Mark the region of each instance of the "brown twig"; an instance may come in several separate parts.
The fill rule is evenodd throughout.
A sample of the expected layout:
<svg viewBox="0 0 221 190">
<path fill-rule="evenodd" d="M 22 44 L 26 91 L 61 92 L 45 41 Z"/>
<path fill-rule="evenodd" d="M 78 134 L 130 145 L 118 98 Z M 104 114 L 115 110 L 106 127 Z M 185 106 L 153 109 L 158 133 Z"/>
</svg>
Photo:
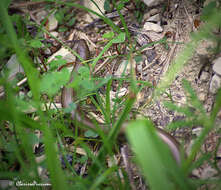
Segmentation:
<svg viewBox="0 0 221 190">
<path fill-rule="evenodd" d="M 129 180 L 131 188 L 133 189 L 131 190 L 136 190 L 136 188 L 133 177 L 133 173 L 131 167 L 130 160 L 128 154 L 129 151 L 127 146 L 125 144 L 121 149 L 121 153 L 123 160 L 124 166 L 125 164 L 125 169 L 128 175 Z"/>
<path fill-rule="evenodd" d="M 11 4 L 9 8 L 18 8 L 30 6 L 44 4 L 48 3 L 49 2 L 41 1 L 32 2 L 31 0 L 31 2 L 29 1 L 27 2 L 15 3 Z"/>
</svg>

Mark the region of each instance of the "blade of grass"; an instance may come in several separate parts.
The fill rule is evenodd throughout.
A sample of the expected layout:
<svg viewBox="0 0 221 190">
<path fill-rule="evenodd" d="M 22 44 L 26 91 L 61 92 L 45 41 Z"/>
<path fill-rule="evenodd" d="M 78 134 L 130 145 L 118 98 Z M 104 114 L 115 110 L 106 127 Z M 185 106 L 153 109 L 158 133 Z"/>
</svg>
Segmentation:
<svg viewBox="0 0 221 190">
<path fill-rule="evenodd" d="M 3 109 L 0 113 L 4 113 L 8 112 L 6 115 L 8 116 L 8 120 L 13 127 L 13 136 L 15 139 L 15 153 L 16 157 L 21 165 L 21 166 L 23 170 L 28 172 L 32 171 L 33 172 L 33 176 L 37 177 L 37 167 L 35 163 L 33 151 L 32 153 L 32 145 L 30 142 L 29 136 L 27 136 L 31 133 L 27 133 L 23 127 L 22 128 L 22 123 L 19 117 L 19 113 L 15 107 L 15 101 L 11 86 L 5 81 L 4 89 L 6 94 L 7 94 L 7 97 L 5 101 L 2 101 L 4 107 L 0 108 Z M 29 164 L 26 164 L 24 160 L 28 158 L 29 160 Z M 29 175 L 25 177 L 29 178 Z"/>
<path fill-rule="evenodd" d="M 35 26 L 45 33 L 49 35 L 49 36 L 57 41 L 62 44 L 62 46 L 68 49 L 68 51 L 69 51 L 74 55 L 83 63 L 87 62 L 83 59 L 81 57 L 77 52 L 72 49 L 61 40 L 56 37 L 53 35 L 47 30 L 42 26 L 37 24 L 38 23 L 33 23 L 34 27 Z"/>
<path fill-rule="evenodd" d="M 123 81 L 126 79 L 124 77 L 121 77 L 117 80 L 119 80 L 119 82 L 116 95 L 116 99 L 118 99 L 118 95 L 121 87 L 122 87 Z M 112 113 L 112 117 L 115 118 L 115 114 L 117 109 L 122 106 L 120 104 L 116 104 L 119 102 L 115 101 L 113 106 Z M 124 75 L 126 71 L 127 65 L 129 64 L 129 60 L 126 65 L 125 63 L 125 65 L 122 73 L 122 76 L 124 76 Z M 128 81 L 131 81 L 131 78 L 129 78 Z"/>
<path fill-rule="evenodd" d="M 120 17 L 120 19 L 124 28 L 124 29 L 126 33 L 126 35 L 130 44 L 131 40 L 131 39 L 129 31 L 127 25 L 123 16 L 121 13 L 119 6 L 117 6 L 116 1 L 117 0 L 114 0 L 114 6 L 115 6 Z"/>
<path fill-rule="evenodd" d="M 211 113 L 210 117 L 209 118 L 206 114 L 202 114 L 200 117 L 201 119 L 200 121 L 202 126 L 204 126 L 204 127 L 201 133 L 194 142 L 190 153 L 189 156 L 184 164 L 184 169 L 187 175 L 191 170 L 190 169 L 190 168 L 196 155 L 200 150 L 200 148 L 202 145 L 205 139 L 208 134 L 214 127 L 215 119 L 217 114 L 220 109 L 221 105 L 221 91 L 219 91 L 216 98 L 216 102 L 214 107 Z"/>
<path fill-rule="evenodd" d="M 190 109 L 189 107 L 185 106 L 186 107 L 182 106 L 184 107 L 178 106 L 170 102 L 164 102 L 164 106 L 171 110 L 176 111 L 185 115 L 189 117 L 193 115 L 193 113 Z"/>
<path fill-rule="evenodd" d="M 100 8 L 94 0 L 91 0 L 93 3 L 98 9 L 103 16 L 105 16 Z"/>
<path fill-rule="evenodd" d="M 111 130 L 107 138 L 106 142 L 108 142 L 108 149 L 106 144 L 105 144 L 102 146 L 97 157 L 96 158 L 96 162 L 93 162 L 93 163 L 89 170 L 89 175 L 92 181 L 93 181 L 94 176 L 95 176 L 102 170 L 97 163 L 103 162 L 104 159 L 105 161 L 105 157 L 107 153 L 114 144 L 116 140 L 116 138 L 122 124 L 128 115 L 128 114 L 130 111 L 135 100 L 135 95 L 131 95 L 127 101 L 124 109 L 118 120 Z"/>
<path fill-rule="evenodd" d="M 101 113 L 104 117 L 106 121 L 107 119 L 107 118 L 105 110 L 102 102 L 103 102 L 101 99 L 99 94 L 97 93 L 96 92 L 96 97 L 97 101 L 95 100 L 93 96 L 91 96 L 91 100 L 92 102 Z M 98 104 L 97 102 L 98 100 Z"/>
<path fill-rule="evenodd" d="M 129 112 L 130 112 L 132 107 L 134 103 L 136 98 L 134 97 L 136 97 L 132 92 L 129 96 L 124 109 L 120 117 L 115 124 L 111 130 L 108 136 L 109 140 L 111 140 L 116 139 L 117 135 L 118 134 L 123 123 L 126 119 L 128 116 Z"/>
<path fill-rule="evenodd" d="M 58 142 L 60 146 L 59 146 L 61 149 L 62 154 L 66 167 L 71 171 L 75 178 L 78 178 L 78 176 L 76 172 L 72 166 L 68 161 L 66 157 L 67 153 L 66 155 L 66 152 L 64 148 L 64 144 L 63 146 L 62 140 L 57 130 L 57 134 L 58 138 L 57 137 L 58 141 Z"/>
<path fill-rule="evenodd" d="M 117 170 L 117 166 L 113 166 L 113 167 L 108 168 L 105 172 L 100 175 L 94 182 L 90 189 L 91 190 L 96 190 L 101 183 L 105 180 L 106 180 L 108 176 L 110 176 L 113 172 Z"/>
<path fill-rule="evenodd" d="M 218 112 L 220 111 L 221 107 L 221 89 L 219 89 L 216 96 L 215 103 L 215 104 L 210 115 L 211 119 L 211 122 L 214 123 Z"/>
<path fill-rule="evenodd" d="M 138 161 L 143 171 L 147 184 L 149 184 L 151 189 L 160 190 L 164 189 L 165 190 L 169 189 L 167 190 L 175 189 L 174 185 L 173 185 L 169 179 L 164 165 L 164 161 L 162 159 L 163 156 L 159 150 L 159 146 L 156 144 L 160 142 L 157 138 L 156 133 L 154 135 L 153 130 L 154 129 L 149 129 L 151 125 L 151 124 L 144 121 L 135 121 L 131 123 L 130 123 L 128 127 L 127 128 L 126 133 L 133 150 L 135 153 L 137 157 L 137 161 Z"/>
<path fill-rule="evenodd" d="M 102 162 L 98 160 L 96 156 L 95 155 L 85 143 L 81 143 L 81 147 L 84 149 L 87 154 L 88 158 L 91 158 L 94 163 L 97 163 L 95 164 L 99 167 L 98 168 L 103 170 L 107 167 L 105 167 L 104 159 Z"/>
<path fill-rule="evenodd" d="M 135 102 L 136 98 L 137 89 L 134 80 L 136 80 L 136 78 L 134 78 L 134 75 L 131 75 L 130 80 L 131 84 L 130 93 L 129 93 L 127 101 L 125 102 L 125 106 L 119 118 L 112 128 L 108 135 L 109 136 L 105 139 L 108 143 L 108 145 L 106 145 L 106 143 L 102 146 L 96 159 L 96 162 L 93 162 L 90 168 L 88 174 L 89 172 L 90 180 L 93 181 L 94 179 L 94 177 L 102 171 L 102 168 L 99 168 L 99 165 L 96 164 L 104 161 L 105 160 L 107 153 L 113 154 L 110 152 L 110 148 L 113 147 L 116 142 L 116 139 L 122 125 L 126 118 L 127 118 L 130 111 L 132 107 L 134 102 Z M 131 62 L 131 56 L 129 56 L 128 60 L 129 59 Z M 129 55 L 133 55 L 132 54 L 131 50 Z M 133 73 L 133 71 L 130 72 Z"/>
<path fill-rule="evenodd" d="M 27 56 L 27 54 L 24 50 L 20 48 L 18 40 L 12 24 L 6 10 L 3 5 L 3 1 L 0 1 L 0 15 L 2 19 L 3 24 L 7 32 L 9 38 L 13 46 L 18 57 L 18 59 L 22 66 L 23 67 L 28 79 L 28 82 L 30 86 L 34 99 L 37 104 L 37 105 L 40 109 L 40 103 L 39 105 L 40 97 L 39 86 L 38 71 L 32 66 L 31 62 Z M 50 174 L 52 176 L 51 180 L 53 184 L 55 189 L 60 189 L 62 188 L 67 189 L 67 186 L 65 181 L 65 177 L 64 177 L 60 167 L 59 166 L 59 162 L 56 158 L 56 152 L 52 142 L 52 145 L 51 142 L 54 139 L 50 132 L 50 131 L 46 126 L 44 129 L 45 138 L 44 136 L 45 141 L 46 157 L 47 157 Z M 41 112 L 39 108 L 38 111 L 41 117 L 44 118 L 44 116 Z M 45 125 L 46 121 L 47 120 L 42 120 L 45 121 L 44 123 Z"/>
<path fill-rule="evenodd" d="M 190 102 L 194 107 L 194 108 L 198 109 L 200 113 L 198 116 L 198 121 L 201 126 L 205 126 L 204 127 L 201 133 L 194 142 L 190 153 L 189 156 L 184 164 L 184 169 L 187 175 L 191 170 L 191 166 L 194 162 L 193 161 L 197 153 L 199 152 L 202 145 L 205 139 L 209 132 L 213 129 L 214 125 L 214 120 L 215 122 L 216 115 L 221 106 L 221 100 L 220 102 L 221 93 L 219 92 L 216 100 L 218 101 L 218 102 L 211 112 L 211 117 L 207 116 L 206 112 L 203 106 L 196 96 L 196 94 L 189 83 L 190 82 L 184 81 L 183 82 L 183 83 L 185 90 L 189 93 L 190 97 Z"/>
<path fill-rule="evenodd" d="M 113 40 L 110 40 L 104 47 L 97 57 L 95 58 L 91 64 L 92 69 L 93 71 L 99 59 L 101 59 L 102 55 L 112 46 L 113 42 Z"/>
<path fill-rule="evenodd" d="M 149 184 L 151 189 L 169 189 L 167 190 L 176 189 L 183 189 L 187 190 L 192 189 L 188 182 L 185 178 L 180 169 L 175 162 L 169 149 L 161 140 L 157 135 L 153 125 L 151 121 L 145 120 L 138 120 L 130 123 L 127 128 L 126 131 L 127 136 L 132 148 L 136 155 L 137 161 L 141 167 L 141 168 L 146 179 L 147 184 Z"/>
<path fill-rule="evenodd" d="M 11 21 L 8 14 L 6 9 L 4 6 L 4 1 L 0 1 L 0 14 L 1 20 L 6 31 L 10 42 L 14 48 L 15 51 L 19 61 L 23 68 L 27 76 L 30 87 L 34 98 L 36 102 L 39 102 L 40 98 L 39 86 L 38 71 L 32 65 L 32 64 L 31 60 L 27 57 L 27 53 L 24 49 L 20 48 L 18 39 L 17 38 L 16 34 Z"/>
<path fill-rule="evenodd" d="M 45 126 L 45 128 L 43 132 L 44 136 L 43 138 L 44 140 L 46 157 L 47 165 L 48 168 L 50 173 L 50 181 L 51 179 L 53 189 L 60 190 L 60 189 L 67 190 L 69 189 L 66 182 L 65 176 L 61 168 L 61 164 L 58 158 L 58 152 L 55 147 L 56 147 L 55 139 L 51 131 L 50 126 Z"/>
<path fill-rule="evenodd" d="M 106 108 L 107 120 L 108 118 L 107 123 L 109 123 L 111 122 L 111 114 L 110 99 L 110 93 L 112 81 L 112 79 L 110 79 L 107 84 L 106 93 Z"/>
<path fill-rule="evenodd" d="M 206 112 L 202 104 L 199 100 L 196 94 L 190 84 L 187 80 L 183 80 L 182 83 L 183 81 L 183 86 L 186 92 L 190 93 L 189 94 L 190 101 L 192 106 L 194 106 L 194 108 L 198 109 L 202 115 L 206 115 Z"/>
</svg>

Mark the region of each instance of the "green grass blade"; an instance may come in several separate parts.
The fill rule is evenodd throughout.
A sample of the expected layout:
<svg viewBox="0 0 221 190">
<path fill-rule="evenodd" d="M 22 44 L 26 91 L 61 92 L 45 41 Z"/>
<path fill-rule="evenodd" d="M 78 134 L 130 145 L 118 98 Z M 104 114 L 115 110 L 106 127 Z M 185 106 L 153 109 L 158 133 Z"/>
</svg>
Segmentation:
<svg viewBox="0 0 221 190">
<path fill-rule="evenodd" d="M 47 165 L 50 174 L 50 178 L 52 185 L 53 189 L 58 190 L 62 189 L 64 190 L 68 190 L 68 186 L 67 185 L 65 176 L 61 168 L 61 164 L 58 158 L 58 151 L 56 151 L 56 147 L 54 135 L 53 137 L 51 130 L 49 126 L 45 126 L 45 128 L 43 132 L 44 136 L 45 149 Z"/>
<path fill-rule="evenodd" d="M 104 47 L 97 57 L 95 58 L 91 64 L 93 70 L 95 68 L 96 64 L 97 63 L 100 58 L 101 60 L 102 55 L 112 46 L 113 42 L 113 40 L 110 40 Z"/>
<path fill-rule="evenodd" d="M 124 18 L 120 11 L 120 10 L 119 6 L 116 5 L 116 1 L 114 0 L 114 4 L 120 17 L 120 19 L 124 28 L 126 35 L 130 43 L 131 39 L 130 34 L 126 23 Z"/>
<path fill-rule="evenodd" d="M 143 171 L 143 172 L 148 184 L 149 184 L 151 189 L 158 190 L 170 190 L 175 189 L 174 185 L 172 184 L 167 175 L 166 169 L 164 165 L 162 153 L 159 150 L 159 146 L 156 144 L 160 142 L 157 138 L 156 134 L 157 133 L 153 134 L 153 129 L 149 129 L 151 125 L 152 124 L 139 120 L 141 121 L 136 121 L 131 123 L 127 128 L 127 136 L 132 147 L 132 149 L 135 153 L 137 157 L 137 161 L 138 161 Z"/>
<path fill-rule="evenodd" d="M 216 99 L 215 104 L 211 113 L 211 121 L 214 122 L 215 122 L 216 117 L 218 112 L 220 111 L 221 107 L 221 89 L 219 89 L 217 95 L 216 94 Z"/>
<path fill-rule="evenodd" d="M 132 148 L 136 155 L 136 159 L 141 168 L 146 179 L 146 183 L 150 185 L 150 189 L 159 190 L 166 189 L 170 190 L 178 188 L 179 189 L 187 190 L 192 189 L 187 180 L 186 180 L 177 164 L 175 164 L 175 160 L 173 159 L 169 149 L 161 140 L 157 135 L 153 125 L 150 121 L 146 120 L 138 120 L 130 123 L 127 128 L 126 131 L 127 136 Z"/>
<path fill-rule="evenodd" d="M 40 98 L 39 87 L 38 71 L 32 65 L 32 64 L 31 60 L 27 57 L 27 53 L 21 48 L 20 47 L 16 34 L 9 16 L 7 12 L 7 10 L 4 6 L 4 1 L 0 1 L 0 13 L 1 21 L 3 24 L 4 28 L 5 28 L 10 42 L 13 46 L 19 61 L 23 68 L 28 79 L 28 82 L 30 86 L 35 101 L 39 102 Z"/>
<path fill-rule="evenodd" d="M 115 170 L 116 172 L 117 166 L 113 166 L 113 167 L 108 168 L 106 171 L 97 178 L 91 187 L 90 190 L 96 190 L 101 183 L 105 180 L 106 180 L 108 176 L 110 176 Z"/>
<path fill-rule="evenodd" d="M 120 126 L 121 128 L 124 121 L 125 121 L 128 115 L 131 110 L 136 98 L 135 99 L 135 94 L 134 96 L 131 92 L 131 94 L 126 102 L 125 108 L 124 108 L 122 113 L 121 115 L 111 130 L 109 134 L 108 139 L 111 140 L 116 139 L 117 135 L 120 130 Z"/>
<path fill-rule="evenodd" d="M 111 113 L 110 98 L 110 93 L 111 89 L 112 79 L 110 79 L 107 84 L 106 95 L 106 108 L 107 120 L 108 118 L 107 123 L 109 123 L 111 122 Z"/>
</svg>

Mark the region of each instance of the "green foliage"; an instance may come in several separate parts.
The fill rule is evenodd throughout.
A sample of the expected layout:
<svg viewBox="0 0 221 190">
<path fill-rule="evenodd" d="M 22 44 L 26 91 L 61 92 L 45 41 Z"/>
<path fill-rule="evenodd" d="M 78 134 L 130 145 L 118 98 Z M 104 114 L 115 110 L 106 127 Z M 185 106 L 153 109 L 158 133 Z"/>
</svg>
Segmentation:
<svg viewBox="0 0 221 190">
<path fill-rule="evenodd" d="M 35 48 L 39 48 L 43 47 L 43 45 L 40 40 L 36 39 L 32 39 L 34 40 L 30 40 L 29 43 L 30 47 Z"/>
<path fill-rule="evenodd" d="M 61 9 L 59 10 L 55 13 L 55 17 L 59 23 L 60 24 L 62 24 L 64 21 L 65 14 L 66 10 L 65 9 Z"/>
<path fill-rule="evenodd" d="M 105 0 L 104 5 L 104 10 L 108 12 L 110 12 L 111 11 L 110 0 Z"/>
<path fill-rule="evenodd" d="M 68 62 L 61 56 L 59 55 L 54 57 L 56 58 L 54 59 L 48 63 L 50 71 L 55 71 L 56 70 L 61 66 L 66 64 Z"/>
<path fill-rule="evenodd" d="M 91 130 L 87 130 L 84 134 L 85 137 L 90 138 L 97 138 L 98 136 L 98 134 Z"/>
<path fill-rule="evenodd" d="M 0 34 L 0 63 L 1 65 L 5 62 L 3 62 L 5 58 L 6 59 L 7 58 L 14 53 L 14 51 L 11 44 L 9 43 L 8 42 L 8 36 L 1 31 Z"/>
<path fill-rule="evenodd" d="M 138 22 L 140 23 L 141 22 L 143 18 L 143 14 L 146 8 L 146 6 L 144 2 L 139 0 L 135 0 L 136 11 L 134 13 L 135 17 L 136 17 Z"/>
<path fill-rule="evenodd" d="M 103 78 L 91 77 L 89 68 L 85 66 L 81 66 L 83 67 L 79 68 L 78 73 L 74 72 L 73 75 L 74 80 L 69 84 L 68 83 L 68 87 L 74 88 L 77 93 L 77 96 L 82 98 L 86 96 L 94 94 L 93 92 L 95 92 L 109 81 L 111 77 L 110 76 L 108 77 Z M 95 84 L 96 81 L 96 86 Z"/>
<path fill-rule="evenodd" d="M 116 44 L 120 43 L 123 43 L 124 42 L 126 38 L 125 33 L 121 33 L 117 36 L 115 36 L 117 37 L 113 39 L 112 43 L 118 43 Z"/>
<path fill-rule="evenodd" d="M 122 0 L 118 2 L 117 1 L 116 5 L 115 5 L 117 9 L 122 10 L 126 3 L 130 1 L 128 0 Z"/>
<path fill-rule="evenodd" d="M 97 13 L 77 3 L 50 0 L 55 3 L 56 17 L 60 24 L 67 24 L 58 31 L 65 31 L 67 26 L 72 26 L 75 22 L 74 14 L 66 14 L 70 7 L 74 6 L 96 15 L 111 27 L 112 31 L 103 35 L 105 45 L 99 55 L 89 63 L 90 69 L 84 60 L 80 59 L 84 64 L 77 73 L 73 73 L 74 80 L 71 84 L 67 84 L 70 78 L 68 70 L 63 68 L 59 73 L 56 69 L 67 63 L 62 57 L 58 56 L 48 64 L 50 70 L 41 76 L 28 56 L 29 51 L 37 50 L 43 46 L 39 33 L 34 39 L 27 33 L 24 20 L 18 16 L 9 17 L 7 13 L 6 8 L 11 1 L 0 1 L 1 26 L 0 31 L 0 54 L 1 60 L 8 58 L 12 53 L 16 53 L 28 79 L 28 84 L 31 90 L 28 97 L 16 97 L 15 91 L 10 83 L 6 82 L 5 78 L 0 78 L 0 85 L 3 85 L 7 95 L 7 99 L 0 99 L 0 159 L 1 163 L 0 170 L 0 178 L 13 179 L 15 176 L 22 180 L 44 182 L 37 170 L 39 166 L 43 166 L 48 170 L 53 189 L 129 189 L 127 176 L 120 177 L 118 165 L 114 164 L 108 168 L 106 162 L 107 157 L 112 158 L 114 151 L 118 151 L 117 142 L 117 136 L 123 124 L 128 118 L 137 94 L 142 87 L 149 84 L 144 81 L 136 81 L 131 70 L 131 75 L 128 79 L 123 77 L 116 79 L 119 83 L 118 90 L 122 87 L 123 81 L 131 84 L 129 95 L 120 99 L 117 94 L 113 101 L 110 95 L 113 77 L 97 78 L 92 76 L 91 72 L 106 51 L 115 44 L 124 44 L 130 49 L 130 53 L 126 55 L 129 65 L 133 57 L 138 63 L 141 59 L 140 52 L 144 46 L 137 51 L 134 47 L 125 21 L 120 11 L 128 1 L 112 1 L 119 14 L 123 27 L 122 31 L 113 21 L 105 17 L 102 12 Z M 164 103 L 166 107 L 185 116 L 184 120 L 170 123 L 167 127 L 171 130 L 185 126 L 199 125 L 203 127 L 201 134 L 195 140 L 188 156 L 182 160 L 181 166 L 177 166 L 172 158 L 168 149 L 157 136 L 152 122 L 148 120 L 140 120 L 132 121 L 127 128 L 127 137 L 136 156 L 136 161 L 140 165 L 147 184 L 153 189 L 195 189 L 200 188 L 202 184 L 208 184 L 213 182 L 216 186 L 220 185 L 219 181 L 205 180 L 199 181 L 188 177 L 192 170 L 212 158 L 212 154 L 201 155 L 200 149 L 209 132 L 214 129 L 216 117 L 221 107 L 221 90 L 217 94 L 217 98 L 210 115 L 206 115 L 206 111 L 188 82 L 183 80 L 183 87 L 187 94 L 187 104 L 181 107 L 169 102 Z M 88 95 L 98 111 L 103 115 L 106 126 L 109 132 L 106 136 L 98 124 L 94 122 L 97 127 L 97 130 L 87 130 L 82 138 L 78 133 L 77 129 L 82 127 L 79 123 L 75 123 L 76 128 L 74 132 L 67 127 L 71 121 L 64 120 L 59 109 L 52 111 L 47 109 L 43 114 L 40 101 L 43 94 L 48 96 L 51 104 L 53 98 L 64 85 L 74 88 L 81 96 L 62 112 L 69 113 L 77 108 L 77 103 Z M 201 19 L 208 24 L 192 36 L 192 41 L 188 43 L 170 68 L 155 91 L 155 99 L 165 91 L 173 81 L 178 73 L 182 71 L 186 61 L 191 57 L 199 42 L 214 35 L 211 32 L 214 27 L 220 27 L 221 13 L 212 1 L 204 10 Z M 63 171 L 59 157 L 68 154 L 64 140 L 65 137 L 73 137 L 75 148 L 79 146 L 86 152 L 85 156 L 78 157 L 76 151 L 72 152 L 74 158 L 72 166 L 65 158 L 67 168 Z M 40 164 L 35 162 L 36 155 L 32 151 L 33 145 L 39 141 L 44 144 L 46 160 Z M 81 177 L 74 169 L 75 163 L 87 163 L 88 176 Z M 135 13 L 138 20 L 142 20 L 142 12 L 145 6 L 141 1 L 135 0 L 136 9 Z M 92 142 L 101 148 L 95 156 L 88 142 Z M 105 85 L 105 97 L 100 96 L 96 91 Z M 23 113 L 31 106 L 35 108 L 36 112 L 29 115 Z M 105 10 L 112 10 L 111 1 L 105 0 Z M 44 138 L 37 139 L 34 133 L 35 130 L 40 130 Z M 166 38 L 154 43 L 162 43 L 167 45 Z M 19 173 L 12 168 L 19 165 Z M 38 26 L 41 32 L 46 32 L 42 26 Z M 38 121 L 34 120 L 35 115 L 39 117 Z M 12 24 L 16 24 L 16 32 Z M 200 156 L 194 161 L 196 154 Z M 142 85 L 139 89 L 137 82 Z M 111 100 L 115 104 L 111 107 Z M 71 52 L 77 56 L 76 52 Z"/>
<path fill-rule="evenodd" d="M 181 189 L 190 189 L 190 186 L 185 181 L 182 177 L 182 173 L 178 165 L 174 164 L 174 161 L 171 155 L 167 146 L 160 140 L 155 131 L 154 126 L 150 121 L 146 120 L 137 120 L 130 123 L 127 129 L 127 135 L 130 143 L 134 152 L 135 152 L 137 161 L 140 165 L 147 182 L 150 186 L 151 189 L 166 189 L 170 190 L 171 189 L 175 189 L 175 186 Z M 183 179 L 181 183 L 179 179 Z"/>
<path fill-rule="evenodd" d="M 106 33 L 102 35 L 102 37 L 108 39 L 112 39 L 114 36 L 114 32 L 111 31 L 111 32 Z"/>
<path fill-rule="evenodd" d="M 111 47 L 113 43 L 121 43 L 125 41 L 125 33 L 121 33 L 119 34 L 108 42 L 104 47 L 97 57 L 93 60 L 92 64 L 91 65 L 93 69 L 100 58 L 101 60 L 102 55 Z"/>
<path fill-rule="evenodd" d="M 70 19 L 67 23 L 68 26 L 70 27 L 74 25 L 76 20 L 74 17 Z"/>
<path fill-rule="evenodd" d="M 216 10 L 217 12 L 216 7 L 216 1 L 212 1 L 205 7 L 204 8 L 202 12 L 202 14 L 200 18 L 202 21 L 208 21 L 213 14 L 213 11 Z"/>
<path fill-rule="evenodd" d="M 207 135 L 211 130 L 215 128 L 215 121 L 216 115 L 221 108 L 221 89 L 218 93 L 216 99 L 216 105 L 211 112 L 211 113 L 208 117 L 203 107 L 189 83 L 185 79 L 183 82 L 183 86 L 188 94 L 187 106 L 179 107 L 172 103 L 168 102 L 164 104 L 170 109 L 178 112 L 186 116 L 185 120 L 177 122 L 172 122 L 167 126 L 173 130 L 179 127 L 188 126 L 188 127 L 195 126 L 200 126 L 204 127 L 201 133 L 195 140 L 190 153 L 186 160 L 184 160 L 180 168 L 174 164 L 174 160 L 171 160 L 171 156 L 166 152 L 166 148 L 164 143 L 163 145 L 157 137 L 153 125 L 150 121 L 144 120 L 138 120 L 131 122 L 127 129 L 127 134 L 128 138 L 133 150 L 137 156 L 137 161 L 142 169 L 143 173 L 146 178 L 148 184 L 150 185 L 151 189 L 175 189 L 174 185 L 180 189 L 195 189 L 197 185 L 197 180 L 194 185 L 190 178 L 184 177 L 189 175 L 193 169 L 199 167 L 206 161 L 208 162 L 211 158 L 211 154 L 200 154 L 201 150 L 200 149 Z M 202 184 L 209 184 L 210 182 L 206 180 L 202 180 L 198 187 Z M 221 184 L 217 181 L 213 183 L 217 188 Z M 194 162 L 193 160 L 197 154 L 199 154 L 198 158 Z M 210 166 L 217 170 L 217 174 L 219 169 L 213 165 Z M 189 104 L 193 108 L 188 107 Z M 164 180 L 158 180 L 159 178 Z"/>
<path fill-rule="evenodd" d="M 60 25 L 65 25 L 66 27 L 65 27 L 63 26 L 58 28 L 59 32 L 63 32 L 69 29 L 67 27 L 71 27 L 72 26 L 75 24 L 75 13 L 69 10 L 72 10 L 68 7 L 62 7 L 62 6 L 58 8 L 55 13 L 55 17 Z"/>
<path fill-rule="evenodd" d="M 14 155 L 18 160 L 21 165 L 22 169 L 24 173 L 16 176 L 20 177 L 25 180 L 32 181 L 39 179 L 37 176 L 37 165 L 34 158 L 31 145 L 27 136 L 24 131 L 28 130 L 25 128 L 40 129 L 44 132 L 44 142 L 46 150 L 46 154 L 48 167 L 51 175 L 51 180 L 54 186 L 54 189 L 67 189 L 66 184 L 63 173 L 59 164 L 58 159 L 56 159 L 56 151 L 53 142 L 54 139 L 51 132 L 46 123 L 46 117 L 42 114 L 40 109 L 38 110 L 39 116 L 40 114 L 42 119 L 41 122 L 45 128 L 40 128 L 41 124 L 34 121 L 23 114 L 18 110 L 15 109 L 14 105 L 14 98 L 11 91 L 9 85 L 8 87 L 6 82 L 5 87 L 5 93 L 8 94 L 8 100 L 0 100 L 1 108 L 1 113 L 5 112 L 5 116 L 9 117 L 4 119 L 10 122 L 15 126 L 15 130 L 17 145 L 18 146 Z M 1 0 L 0 5 L 0 12 L 1 20 L 10 41 L 17 55 L 18 59 L 25 71 L 28 81 L 30 87 L 33 95 L 33 99 L 35 102 L 37 108 L 39 108 L 39 102 L 40 98 L 39 87 L 38 71 L 33 67 L 31 62 L 27 55 L 26 51 L 20 48 L 20 45 L 10 19 L 8 15 L 4 6 L 3 2 Z M 4 172 L 0 172 L 1 178 L 4 176 Z M 0 117 L 1 124 L 5 117 Z M 26 159 L 29 160 L 29 163 L 26 162 Z M 30 172 L 33 174 L 29 177 Z M 59 167 L 53 167 L 57 165 Z M 2 130 L 5 128 L 3 126 Z"/>
<path fill-rule="evenodd" d="M 2 3 L 4 7 L 8 8 L 9 4 L 10 6 L 11 0 L 2 0 Z"/>
<path fill-rule="evenodd" d="M 42 77 L 42 80 L 40 82 L 40 92 L 45 93 L 49 96 L 51 97 L 57 93 L 63 85 L 67 83 L 69 80 L 69 73 L 68 69 L 62 69 L 61 71 L 57 72 L 48 73 Z"/>
<path fill-rule="evenodd" d="M 1 27 L 0 34 L 0 60 L 3 60 L 8 57 L 13 53 L 14 53 L 14 49 L 12 44 L 7 42 L 9 41 L 9 40 L 4 27 L 3 28 L 3 24 L 1 21 L 0 26 Z M 21 16 L 17 15 L 14 15 L 10 17 L 10 19 L 14 24 L 16 27 L 17 34 L 18 38 L 23 39 L 26 34 L 26 28 L 23 21 Z M 21 39 L 20 41 L 22 41 Z M 1 63 L 2 65 L 2 62 Z"/>
<path fill-rule="evenodd" d="M 103 36 L 102 37 L 106 39 L 110 40 L 110 44 L 112 45 L 112 43 L 115 44 L 117 44 L 125 42 L 126 37 L 125 34 L 126 33 L 120 33 L 118 36 L 114 37 L 114 32 L 110 32 L 103 34 Z"/>
</svg>

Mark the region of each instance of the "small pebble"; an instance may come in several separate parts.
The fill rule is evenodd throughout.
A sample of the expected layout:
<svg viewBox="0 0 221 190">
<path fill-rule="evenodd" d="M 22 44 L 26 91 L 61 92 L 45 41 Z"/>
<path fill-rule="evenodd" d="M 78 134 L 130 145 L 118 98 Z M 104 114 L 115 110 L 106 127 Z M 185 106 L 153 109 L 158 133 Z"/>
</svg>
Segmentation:
<svg viewBox="0 0 221 190">
<path fill-rule="evenodd" d="M 221 57 L 218 58 L 212 62 L 215 64 L 213 66 L 213 70 L 217 75 L 221 76 Z"/>
<path fill-rule="evenodd" d="M 145 23 L 143 28 L 148 31 L 161 32 L 163 31 L 163 29 L 160 25 L 149 22 L 147 22 Z"/>
<path fill-rule="evenodd" d="M 48 19 L 48 30 L 51 31 L 55 30 L 57 28 L 58 24 L 58 22 L 54 15 L 53 14 L 49 16 Z"/>
<path fill-rule="evenodd" d="M 216 94 L 218 90 L 221 86 L 221 78 L 217 75 L 215 74 L 212 78 L 211 83 L 210 81 L 210 86 L 209 90 L 212 94 Z"/>
<path fill-rule="evenodd" d="M 157 14 L 152 16 L 148 19 L 146 20 L 149 22 L 159 22 L 160 20 L 160 16 L 161 15 Z"/>
<path fill-rule="evenodd" d="M 138 65 L 137 66 L 137 71 L 140 72 L 142 71 L 142 65 L 140 64 Z"/>
<path fill-rule="evenodd" d="M 200 80 L 203 82 L 207 82 L 208 81 L 210 76 L 208 72 L 203 71 L 200 77 Z"/>
<path fill-rule="evenodd" d="M 161 3 L 163 0 L 143 0 L 143 1 L 148 7 L 155 6 Z"/>
<path fill-rule="evenodd" d="M 116 76 L 121 76 L 122 74 L 127 75 L 130 73 L 130 62 L 129 64 L 127 60 L 123 60 L 122 63 L 121 62 L 116 72 L 115 73 Z"/>
<path fill-rule="evenodd" d="M 207 96 L 206 93 L 202 92 L 200 93 L 199 93 L 198 97 L 200 101 L 204 102 L 205 101 Z"/>
</svg>

